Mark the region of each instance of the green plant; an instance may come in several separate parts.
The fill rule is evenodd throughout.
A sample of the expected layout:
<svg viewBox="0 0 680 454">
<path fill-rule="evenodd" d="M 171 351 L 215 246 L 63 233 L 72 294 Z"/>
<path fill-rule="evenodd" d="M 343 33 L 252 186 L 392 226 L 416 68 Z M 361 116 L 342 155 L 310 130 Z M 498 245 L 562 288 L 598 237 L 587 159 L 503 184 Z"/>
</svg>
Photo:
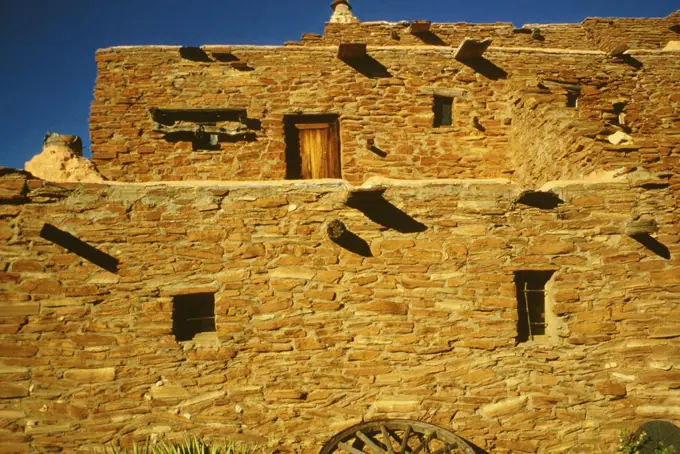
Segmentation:
<svg viewBox="0 0 680 454">
<path fill-rule="evenodd" d="M 645 446 L 652 441 L 645 431 L 641 431 L 636 434 L 624 429 L 622 429 L 620 434 L 619 445 L 616 452 L 624 454 L 640 454 Z M 653 454 L 675 454 L 675 450 L 671 447 L 665 447 L 662 442 L 658 442 L 657 445 L 649 448 L 653 449 Z M 646 452 L 650 452 L 648 449 Z"/>
<path fill-rule="evenodd" d="M 125 449 L 118 447 L 113 448 L 114 454 L 253 454 L 264 453 L 263 449 L 259 447 L 230 441 L 218 442 L 206 442 L 193 437 L 182 442 L 172 442 L 162 441 L 154 444 L 148 441 L 143 445 L 139 446 L 135 443 L 131 449 Z"/>
</svg>

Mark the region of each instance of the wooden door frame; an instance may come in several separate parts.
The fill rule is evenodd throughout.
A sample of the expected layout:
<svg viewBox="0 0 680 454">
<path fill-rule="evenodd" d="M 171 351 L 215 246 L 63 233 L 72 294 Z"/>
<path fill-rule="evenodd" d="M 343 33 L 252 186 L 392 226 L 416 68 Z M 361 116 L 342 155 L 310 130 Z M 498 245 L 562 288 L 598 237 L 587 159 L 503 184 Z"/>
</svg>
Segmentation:
<svg viewBox="0 0 680 454">
<path fill-rule="evenodd" d="M 302 159 L 300 155 L 299 131 L 307 129 L 322 129 L 324 126 L 333 129 L 334 145 L 336 149 L 337 169 L 338 175 L 331 178 L 342 178 L 342 158 L 340 132 L 340 122 L 338 114 L 312 114 L 306 115 L 288 115 L 284 116 L 284 133 L 286 145 L 286 179 L 302 179 Z"/>
</svg>

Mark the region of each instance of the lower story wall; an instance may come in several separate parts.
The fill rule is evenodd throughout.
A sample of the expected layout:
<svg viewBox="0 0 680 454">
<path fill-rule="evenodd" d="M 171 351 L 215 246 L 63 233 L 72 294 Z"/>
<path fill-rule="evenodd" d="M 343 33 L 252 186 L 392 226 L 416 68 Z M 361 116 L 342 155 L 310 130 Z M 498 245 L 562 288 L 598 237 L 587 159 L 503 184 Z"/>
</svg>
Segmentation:
<svg viewBox="0 0 680 454">
<path fill-rule="evenodd" d="M 662 185 L 636 186 L 630 177 L 602 183 L 573 182 L 556 186 L 546 199 L 559 202 L 552 207 L 523 196 L 520 187 L 506 180 L 444 180 L 429 182 L 387 182 L 382 196 L 353 194 L 342 181 L 184 185 L 52 185 L 16 172 L 3 171 L 0 188 L 0 452 L 100 452 L 106 444 L 187 436 L 246 439 L 286 452 L 315 452 L 335 433 L 358 422 L 381 418 L 412 418 L 439 424 L 492 453 L 574 452 L 589 453 L 614 452 L 620 428 L 635 428 L 651 418 L 680 422 L 680 260 L 680 232 L 675 195 Z M 550 336 L 517 343 L 518 312 L 514 276 L 521 270 L 554 270 L 545 294 Z M 178 295 L 214 294 L 216 334 L 200 334 L 192 341 L 178 342 L 173 331 L 173 311 Z M 654 221 L 659 230 L 644 241 L 625 234 L 628 221 Z M 353 236 L 351 242 L 330 240 L 326 229 L 332 220 L 341 221 Z M 66 233 L 103 254 L 46 233 L 45 224 Z"/>
</svg>

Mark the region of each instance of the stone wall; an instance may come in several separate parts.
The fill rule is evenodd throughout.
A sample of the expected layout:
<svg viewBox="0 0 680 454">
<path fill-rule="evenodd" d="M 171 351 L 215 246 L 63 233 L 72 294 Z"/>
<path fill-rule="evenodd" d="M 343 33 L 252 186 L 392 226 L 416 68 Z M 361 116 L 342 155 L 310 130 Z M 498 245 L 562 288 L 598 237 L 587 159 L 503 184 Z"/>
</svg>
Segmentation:
<svg viewBox="0 0 680 454">
<path fill-rule="evenodd" d="M 465 37 L 480 39 L 492 38 L 495 46 L 508 47 L 554 48 L 577 50 L 612 50 L 616 45 L 629 43 L 634 47 L 642 49 L 662 49 L 668 41 L 678 39 L 678 33 L 669 28 L 678 24 L 678 15 L 674 13 L 665 18 L 652 19 L 648 18 L 588 18 L 580 24 L 528 24 L 517 30 L 511 23 L 480 24 L 458 23 L 432 23 L 429 33 L 412 34 L 406 21 L 397 23 L 381 22 L 368 22 L 349 24 L 327 23 L 323 35 L 303 35 L 302 42 L 306 45 L 338 44 L 352 42 L 364 42 L 370 45 L 383 46 L 427 46 L 436 45 L 457 47 Z M 537 28 L 539 33 L 531 34 Z"/>
<path fill-rule="evenodd" d="M 579 178 L 595 173 L 620 168 L 633 168 L 640 166 L 662 173 L 676 175 L 680 162 L 677 122 L 672 115 L 680 109 L 680 87 L 675 80 L 676 68 L 668 67 L 662 54 L 640 51 L 631 54 L 630 58 L 640 62 L 640 69 L 623 63 L 616 75 L 596 71 L 597 63 L 585 56 L 573 55 L 569 56 L 579 67 L 593 70 L 576 73 L 557 70 L 540 74 L 536 85 L 520 91 L 514 103 L 512 127 L 510 131 L 510 153 L 515 170 L 513 179 L 529 187 L 535 187 L 549 180 Z M 565 108 L 569 86 L 579 89 L 577 107 Z M 609 139 L 614 133 L 627 131 L 629 140 L 613 144 Z M 664 88 L 664 93 L 644 94 L 644 88 L 657 85 Z M 680 183 L 674 177 L 674 186 L 680 189 Z"/>
<path fill-rule="evenodd" d="M 643 49 L 662 49 L 669 40 L 678 40 L 678 32 L 671 28 L 679 24 L 677 12 L 664 19 L 651 19 L 641 20 L 633 18 L 596 18 L 586 19 L 582 24 L 591 41 L 601 49 L 609 51 L 621 44 L 627 44 L 634 48 Z"/>
<path fill-rule="evenodd" d="M 209 438 L 232 435 L 289 451 L 315 452 L 328 437 L 358 421 L 382 417 L 418 418 L 442 425 L 492 453 L 576 452 L 593 453 L 612 452 L 620 429 L 658 418 L 680 422 L 677 388 L 680 377 L 680 227 L 677 198 L 667 184 L 650 184 L 637 171 L 608 182 L 555 183 L 553 191 L 564 202 L 551 210 L 518 203 L 521 187 L 506 180 L 453 180 L 387 183 L 382 219 L 371 209 L 365 214 L 344 204 L 351 188 L 341 181 L 268 183 L 213 183 L 201 185 L 50 184 L 4 169 L 0 183 L 0 372 L 0 452 L 94 452 L 106 443 L 198 434 Z M 513 277 L 516 270 L 555 270 L 548 292 L 555 335 L 545 340 L 517 344 L 517 306 Z M 173 296 L 200 292 L 215 293 L 217 337 L 203 341 L 177 343 L 172 332 Z M 120 261 L 116 272 L 105 271 L 39 235 L 47 222 Z M 327 238 L 324 226 L 335 218 L 370 246 L 370 258 L 348 251 Z M 632 219 L 654 220 L 660 229 L 646 245 L 624 234 L 626 223 Z"/>
<path fill-rule="evenodd" d="M 677 141 L 672 130 L 678 105 L 678 65 L 675 52 L 657 51 L 678 34 L 669 28 L 678 18 L 586 21 L 581 25 L 553 25 L 543 28 L 544 42 L 524 33 L 514 33 L 511 25 L 433 24 L 433 35 L 447 37 L 443 46 L 417 46 L 419 38 L 409 34 L 395 41 L 390 32 L 405 29 L 405 23 L 327 24 L 326 36 L 305 35 L 303 42 L 282 47 L 206 46 L 197 49 L 167 46 L 117 47 L 97 52 L 98 75 L 90 121 L 93 160 L 106 178 L 121 181 L 220 180 L 276 180 L 286 178 L 285 116 L 305 114 L 334 114 L 340 118 L 342 178 L 357 184 L 374 175 L 405 179 L 438 178 L 524 178 L 516 175 L 516 163 L 526 160 L 526 137 L 533 135 L 535 120 L 523 115 L 521 98 L 542 84 L 549 89 L 532 99 L 532 111 L 537 103 L 549 103 L 550 117 L 540 120 L 543 135 L 561 137 L 566 133 L 581 149 L 530 150 L 531 155 L 547 153 L 561 161 L 545 175 L 580 172 L 621 164 L 665 162 Z M 214 151 L 195 151 L 187 138 L 172 138 L 156 130 L 150 111 L 157 109 L 241 109 L 247 111 L 249 135 L 220 143 Z M 609 150 L 602 142 L 611 131 L 613 104 L 624 103 L 626 120 L 638 147 Z M 465 37 L 494 38 L 494 45 L 481 62 L 464 64 L 454 59 L 454 48 Z M 433 96 L 453 96 L 453 127 L 434 127 Z M 338 59 L 337 43 L 368 42 L 368 58 L 350 63 Z M 600 50 L 635 39 L 638 47 L 658 50 L 637 50 L 623 58 L 611 58 Z M 566 90 L 573 85 L 581 91 L 577 108 L 566 108 Z M 569 120 L 569 131 L 560 122 Z"/>
</svg>

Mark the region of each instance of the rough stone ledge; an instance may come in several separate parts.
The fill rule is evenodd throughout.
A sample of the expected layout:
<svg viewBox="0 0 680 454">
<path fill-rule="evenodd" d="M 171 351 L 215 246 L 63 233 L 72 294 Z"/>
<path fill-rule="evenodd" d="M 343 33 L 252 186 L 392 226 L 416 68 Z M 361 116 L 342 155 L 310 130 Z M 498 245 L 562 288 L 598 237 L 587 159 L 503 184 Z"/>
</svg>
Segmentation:
<svg viewBox="0 0 680 454">
<path fill-rule="evenodd" d="M 257 52 L 276 50 L 278 52 L 282 51 L 307 54 L 314 53 L 337 52 L 337 45 L 325 45 L 300 47 L 280 46 L 264 46 L 230 45 L 233 53 L 240 51 Z M 496 52 L 522 53 L 527 52 L 545 54 L 600 55 L 606 55 L 606 52 L 599 50 L 520 47 L 505 47 L 491 46 L 488 51 Z M 456 48 L 431 45 L 419 45 L 415 46 L 401 45 L 384 46 L 378 45 L 368 45 L 366 49 L 370 52 L 391 51 L 406 51 L 426 54 L 434 52 L 442 54 L 455 53 Z M 185 46 L 169 45 L 153 45 L 149 46 L 117 46 L 99 49 L 98 53 L 134 50 L 138 51 L 151 50 L 178 50 Z M 662 53 L 661 50 L 646 51 L 641 49 L 635 52 L 646 53 Z M 199 46 L 203 48 L 218 46 L 216 44 Z"/>
<path fill-rule="evenodd" d="M 444 186 L 461 187 L 492 185 L 504 185 L 517 191 L 525 189 L 547 191 L 555 189 L 563 189 L 573 186 L 610 184 L 615 185 L 630 184 L 629 174 L 625 174 L 622 169 L 588 175 L 580 179 L 560 180 L 548 181 L 539 188 L 529 187 L 524 188 L 517 182 L 504 178 L 474 179 L 426 179 L 408 180 L 394 179 L 383 177 L 371 177 L 359 186 L 354 185 L 343 179 L 289 180 L 248 180 L 240 181 L 218 180 L 155 181 L 149 182 L 129 182 L 105 181 L 98 183 L 64 183 L 41 180 L 23 171 L 5 168 L 5 174 L 20 174 L 25 178 L 35 178 L 35 180 L 66 189 L 74 189 L 84 186 L 88 188 L 122 187 L 133 188 L 172 187 L 217 189 L 222 190 L 254 189 L 321 190 L 332 190 L 357 191 L 395 187 L 412 188 L 440 187 Z"/>
<path fill-rule="evenodd" d="M 680 49 L 668 49 L 665 48 L 661 49 L 631 49 L 623 53 L 626 55 L 641 55 L 646 54 L 650 55 L 665 54 L 672 54 L 668 57 L 675 57 L 674 53 L 680 52 Z"/>
<path fill-rule="evenodd" d="M 107 181 L 94 184 L 88 183 L 84 185 L 100 187 L 112 186 L 133 187 L 181 187 L 227 189 L 262 189 L 273 188 L 296 189 L 342 189 L 350 191 L 360 189 L 370 189 L 384 187 L 426 187 L 449 186 L 492 185 L 507 185 L 511 187 L 520 187 L 511 180 L 502 178 L 488 179 L 438 179 L 404 180 L 392 179 L 381 177 L 371 177 L 360 186 L 356 186 L 342 179 L 308 180 L 251 180 L 245 181 L 211 180 L 164 181 L 144 182 L 125 182 Z M 85 183 L 54 183 L 59 186 L 66 188 L 75 188 Z"/>
<path fill-rule="evenodd" d="M 508 53 L 515 54 L 522 53 L 545 54 L 585 55 L 606 56 L 607 52 L 599 50 L 526 47 L 507 47 L 491 46 L 488 50 L 489 54 L 498 53 Z M 337 45 L 325 45 L 300 47 L 278 46 L 229 45 L 234 53 L 241 51 L 253 52 L 278 51 L 309 54 L 314 53 L 337 52 Z M 441 54 L 454 53 L 456 49 L 452 47 L 421 45 L 414 46 L 402 45 L 383 46 L 377 45 L 367 45 L 367 51 L 374 53 L 396 51 L 408 51 L 412 53 L 425 54 L 436 52 Z M 171 45 L 137 45 L 135 46 L 117 46 L 99 49 L 98 53 L 123 51 L 168 50 L 178 50 L 185 46 Z M 679 51 L 672 49 L 631 49 L 625 52 L 626 55 L 664 55 L 671 56 Z M 199 46 L 202 48 L 216 47 L 215 44 Z"/>
</svg>

